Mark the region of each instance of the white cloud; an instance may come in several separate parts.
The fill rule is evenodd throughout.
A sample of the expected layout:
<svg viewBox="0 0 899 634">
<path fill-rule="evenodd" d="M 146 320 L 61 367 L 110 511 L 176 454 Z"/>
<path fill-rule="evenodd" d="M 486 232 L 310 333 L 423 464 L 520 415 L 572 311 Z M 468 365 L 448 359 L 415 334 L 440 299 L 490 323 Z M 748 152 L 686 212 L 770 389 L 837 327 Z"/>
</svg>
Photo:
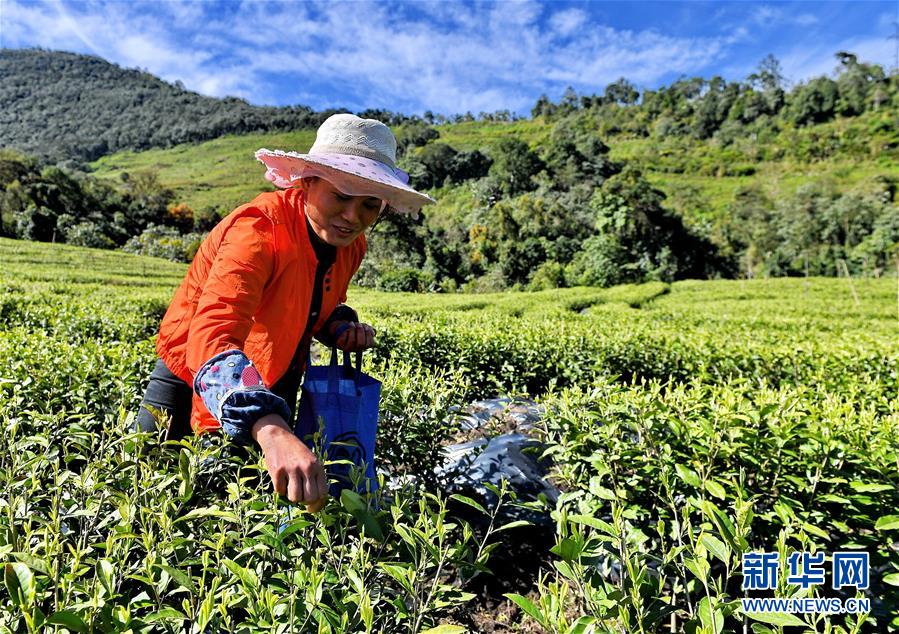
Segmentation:
<svg viewBox="0 0 899 634">
<path fill-rule="evenodd" d="M 221 32 L 210 35 L 205 42 L 208 46 L 194 45 L 191 34 L 196 26 L 204 23 L 204 4 L 199 2 L 164 2 L 152 5 L 94 2 L 71 6 L 57 0 L 43 3 L 28 3 L 4 2 L 3 18 L 4 46 L 34 46 L 94 54 L 122 66 L 143 68 L 167 81 L 181 80 L 188 88 L 214 96 L 234 95 L 249 98 L 261 90 L 254 76 L 243 73 L 240 68 L 222 68 L 211 61 L 215 51 L 227 48 Z M 145 10 L 151 6 L 160 9 L 159 13 Z"/>
<path fill-rule="evenodd" d="M 426 2 L 403 5 L 376 3 L 243 2 L 225 6 L 198 1 L 139 3 L 97 1 L 87 4 L 27 3 L 4 0 L 2 33 L 5 46 L 32 46 L 90 52 L 125 66 L 140 66 L 168 81 L 182 80 L 187 88 L 214 96 L 237 95 L 253 103 L 285 103 L 285 85 L 290 98 L 317 108 L 341 105 L 355 109 L 378 106 L 406 112 L 436 111 L 446 113 L 503 110 L 526 111 L 541 91 L 557 98 L 569 83 L 580 92 L 600 92 L 605 84 L 624 76 L 639 84 L 652 84 L 672 73 L 692 73 L 717 63 L 737 43 L 749 36 L 744 26 L 727 34 L 699 37 L 675 36 L 652 30 L 623 30 L 595 22 L 581 9 L 550 10 L 551 6 L 529 1 L 467 4 Z"/>
<path fill-rule="evenodd" d="M 582 11 L 578 9 L 568 9 L 554 13 L 550 19 L 550 24 L 553 30 L 560 35 L 565 36 L 569 35 L 582 26 L 587 20 L 587 15 Z"/>
<path fill-rule="evenodd" d="M 783 11 L 777 8 L 766 5 L 762 5 L 755 8 L 751 16 L 751 20 L 758 25 L 765 26 L 781 19 L 783 15 Z"/>
<path fill-rule="evenodd" d="M 811 13 L 790 14 L 779 7 L 773 7 L 769 5 L 762 5 L 754 8 L 750 16 L 750 20 L 757 25 L 761 27 L 774 27 L 788 25 L 794 25 L 808 27 L 816 24 L 820 21 L 817 16 Z"/>
<path fill-rule="evenodd" d="M 882 37 L 870 37 L 866 38 L 849 38 L 835 44 L 823 42 L 816 46 L 803 45 L 795 47 L 780 59 L 785 78 L 795 83 L 822 75 L 832 76 L 839 63 L 834 55 L 838 51 L 854 52 L 861 62 L 881 64 L 885 70 L 889 69 L 894 55 L 893 42 Z"/>
</svg>

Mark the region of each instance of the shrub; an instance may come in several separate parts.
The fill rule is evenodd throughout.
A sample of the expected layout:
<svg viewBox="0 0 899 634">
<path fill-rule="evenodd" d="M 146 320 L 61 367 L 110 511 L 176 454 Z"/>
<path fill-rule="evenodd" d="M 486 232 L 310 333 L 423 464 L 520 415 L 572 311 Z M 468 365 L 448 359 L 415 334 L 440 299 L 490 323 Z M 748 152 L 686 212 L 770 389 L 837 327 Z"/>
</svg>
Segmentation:
<svg viewBox="0 0 899 634">
<path fill-rule="evenodd" d="M 571 286 L 599 286 L 603 287 L 621 283 L 627 279 L 630 274 L 626 267 L 627 261 L 627 254 L 618 240 L 610 234 L 601 234 L 587 239 L 583 244 L 582 249 L 565 269 L 564 273 L 566 283 Z"/>
<path fill-rule="evenodd" d="M 433 276 L 429 273 L 410 268 L 403 268 L 386 271 L 380 274 L 377 280 L 376 285 L 379 290 L 398 292 L 426 292 L 432 289 L 434 282 Z"/>
<path fill-rule="evenodd" d="M 182 232 L 188 231 L 194 227 L 195 222 L 193 210 L 187 204 L 182 202 L 177 204 L 173 203 L 167 207 L 166 223 Z"/>
<path fill-rule="evenodd" d="M 557 288 L 565 286 L 565 270 L 563 265 L 553 260 L 549 260 L 541 264 L 534 272 L 528 286 L 528 290 L 535 291 Z"/>
<path fill-rule="evenodd" d="M 93 222 L 85 220 L 73 225 L 65 230 L 65 241 L 69 244 L 86 247 L 110 249 L 115 247 L 115 243 Z"/>
<path fill-rule="evenodd" d="M 179 262 L 191 262 L 204 238 L 203 234 L 193 233 L 182 235 L 175 228 L 151 225 L 138 236 L 131 238 L 122 248 L 124 252 L 163 258 Z"/>
</svg>

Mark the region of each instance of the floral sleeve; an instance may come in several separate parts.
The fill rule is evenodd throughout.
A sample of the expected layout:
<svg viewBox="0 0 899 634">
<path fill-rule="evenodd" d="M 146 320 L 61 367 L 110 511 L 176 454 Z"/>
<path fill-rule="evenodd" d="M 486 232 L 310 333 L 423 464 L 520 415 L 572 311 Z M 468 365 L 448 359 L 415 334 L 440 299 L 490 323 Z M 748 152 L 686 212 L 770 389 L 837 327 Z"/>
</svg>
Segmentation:
<svg viewBox="0 0 899 634">
<path fill-rule="evenodd" d="M 221 352 L 209 359 L 196 373 L 193 387 L 211 414 L 221 423 L 223 431 L 237 444 L 250 444 L 252 440 L 250 431 L 255 422 L 267 414 L 276 413 L 286 420 L 290 420 L 290 410 L 286 401 L 269 390 L 264 384 L 257 370 L 243 352 L 235 348 Z"/>
</svg>

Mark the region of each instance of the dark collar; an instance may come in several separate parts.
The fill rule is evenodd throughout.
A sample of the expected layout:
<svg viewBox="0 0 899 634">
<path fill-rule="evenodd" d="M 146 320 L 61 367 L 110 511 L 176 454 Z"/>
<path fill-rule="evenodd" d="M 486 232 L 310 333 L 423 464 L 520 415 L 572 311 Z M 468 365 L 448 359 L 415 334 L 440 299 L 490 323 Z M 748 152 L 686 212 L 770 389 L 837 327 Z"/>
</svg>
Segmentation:
<svg viewBox="0 0 899 634">
<path fill-rule="evenodd" d="M 317 259 L 320 263 L 324 262 L 329 264 L 334 262 L 336 258 L 336 247 L 327 243 L 316 234 L 307 216 L 306 219 L 307 232 Z"/>
</svg>

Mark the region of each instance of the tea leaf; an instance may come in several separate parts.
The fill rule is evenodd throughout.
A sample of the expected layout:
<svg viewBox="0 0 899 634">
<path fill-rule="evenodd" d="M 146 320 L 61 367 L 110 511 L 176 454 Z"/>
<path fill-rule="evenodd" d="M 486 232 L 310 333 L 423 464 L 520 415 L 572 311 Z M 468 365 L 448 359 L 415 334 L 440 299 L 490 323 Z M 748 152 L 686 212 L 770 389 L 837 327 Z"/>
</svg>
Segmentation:
<svg viewBox="0 0 899 634">
<path fill-rule="evenodd" d="M 727 564 L 730 557 L 730 551 L 722 541 L 711 535 L 705 533 L 700 536 L 700 542 L 717 558 L 724 563 Z"/>
<path fill-rule="evenodd" d="M 183 588 L 189 592 L 192 596 L 196 596 L 198 593 L 196 587 L 189 576 L 182 571 L 169 565 L 161 564 L 157 564 L 158 568 L 164 571 Z"/>
<path fill-rule="evenodd" d="M 10 595 L 13 600 L 18 602 L 20 606 L 29 606 L 33 603 L 36 591 L 34 578 L 30 569 L 24 564 L 16 562 L 5 564 L 4 571 L 5 583 Z"/>
<path fill-rule="evenodd" d="M 422 634 L 463 634 L 467 632 L 467 628 L 461 626 L 448 624 L 442 624 L 435 627 L 423 631 Z"/>
<path fill-rule="evenodd" d="M 238 517 L 232 512 L 222 510 L 215 506 L 194 509 L 176 519 L 174 523 L 200 518 L 218 518 L 232 522 L 239 522 Z"/>
<path fill-rule="evenodd" d="M 891 485 L 883 483 L 865 483 L 857 481 L 854 481 L 849 484 L 856 491 L 862 493 L 871 493 L 882 492 L 890 490 L 893 488 Z"/>
<path fill-rule="evenodd" d="M 475 509 L 484 515 L 489 515 L 486 509 L 480 504 L 471 498 L 460 494 L 452 494 L 450 498 L 460 502 L 469 506 Z"/>
<path fill-rule="evenodd" d="M 577 559 L 582 552 L 581 545 L 575 539 L 569 538 L 564 538 L 551 549 L 551 552 L 559 556 L 566 561 L 573 561 Z"/>
<path fill-rule="evenodd" d="M 828 532 L 814 525 L 810 524 L 806 522 L 802 522 L 802 527 L 806 532 L 821 538 L 824 539 L 829 539 L 830 536 Z"/>
<path fill-rule="evenodd" d="M 513 593 L 505 593 L 504 596 L 512 601 L 522 609 L 522 610 L 541 624 L 545 626 L 547 622 L 535 604 L 527 598 L 519 594 Z"/>
<path fill-rule="evenodd" d="M 582 616 L 573 623 L 571 625 L 565 634 L 587 634 L 593 631 L 593 627 L 597 622 L 597 618 L 590 616 Z"/>
<path fill-rule="evenodd" d="M 147 623 L 153 623 L 157 621 L 173 619 L 182 622 L 187 620 L 187 615 L 172 607 L 164 607 L 159 610 L 151 613 L 141 619 Z"/>
<path fill-rule="evenodd" d="M 60 625 L 71 631 L 80 633 L 88 631 L 88 626 L 77 613 L 70 610 L 60 610 L 50 615 L 45 623 L 53 625 Z"/>
<path fill-rule="evenodd" d="M 889 515 L 878 518 L 874 528 L 879 531 L 882 531 L 899 529 L 899 515 Z"/>
<path fill-rule="evenodd" d="M 744 612 L 744 614 L 750 618 L 764 623 L 781 627 L 792 626 L 803 627 L 807 627 L 806 623 L 794 615 L 789 613 Z"/>
<path fill-rule="evenodd" d="M 698 606 L 698 612 L 701 622 L 706 629 L 717 634 L 722 631 L 724 624 L 724 618 L 721 610 L 712 610 L 710 601 L 708 597 L 703 597 Z M 714 630 L 713 628 L 714 621 Z"/>
<path fill-rule="evenodd" d="M 384 541 L 384 536 L 383 530 L 375 517 L 368 509 L 366 502 L 362 499 L 360 495 L 353 491 L 346 489 L 341 492 L 341 500 L 342 504 L 362 526 L 366 534 L 377 541 Z"/>
<path fill-rule="evenodd" d="M 691 469 L 681 464 L 675 464 L 674 467 L 677 474 L 685 483 L 696 488 L 700 488 L 702 483 L 697 473 Z"/>
<path fill-rule="evenodd" d="M 705 582 L 708 577 L 710 567 L 708 561 L 703 559 L 691 558 L 686 558 L 684 564 L 700 581 Z"/>
<path fill-rule="evenodd" d="M 723 486 L 714 480 L 709 479 L 704 483 L 705 487 L 708 492 L 715 497 L 721 500 L 726 499 L 726 492 Z"/>
<path fill-rule="evenodd" d="M 367 505 L 358 493 L 345 488 L 341 493 L 341 504 L 352 514 L 367 511 Z"/>
<path fill-rule="evenodd" d="M 414 593 L 414 582 L 412 578 L 413 574 L 407 564 L 393 564 L 385 562 L 379 562 L 378 566 L 401 585 L 408 593 Z"/>
<path fill-rule="evenodd" d="M 575 523 L 590 526 L 612 535 L 617 534 L 613 526 L 606 522 L 597 518 L 591 516 L 576 514 L 568 515 L 568 520 Z"/>
<path fill-rule="evenodd" d="M 97 575 L 106 591 L 109 596 L 114 595 L 114 571 L 111 563 L 105 559 L 100 559 L 97 564 Z"/>
<path fill-rule="evenodd" d="M 241 566 L 235 561 L 228 559 L 224 559 L 222 563 L 236 576 L 246 588 L 256 590 L 259 586 L 259 582 L 254 572 Z"/>
<path fill-rule="evenodd" d="M 532 522 L 525 520 L 516 520 L 501 526 L 494 531 L 497 532 L 525 526 L 533 526 Z"/>
</svg>

